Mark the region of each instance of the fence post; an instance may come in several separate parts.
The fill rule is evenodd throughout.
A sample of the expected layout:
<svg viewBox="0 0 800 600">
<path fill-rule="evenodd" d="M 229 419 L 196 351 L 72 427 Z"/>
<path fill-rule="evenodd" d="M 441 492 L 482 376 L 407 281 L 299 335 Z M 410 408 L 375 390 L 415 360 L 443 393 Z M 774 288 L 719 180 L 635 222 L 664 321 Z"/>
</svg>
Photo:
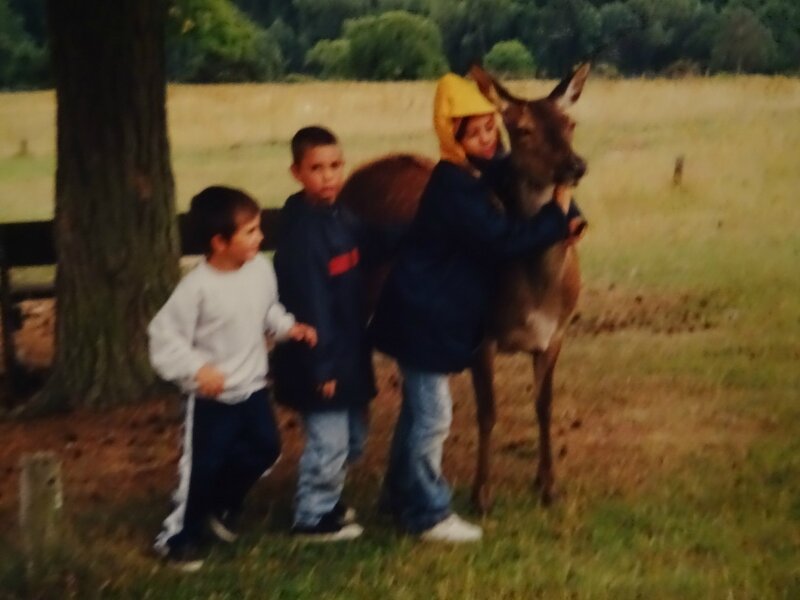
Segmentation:
<svg viewBox="0 0 800 600">
<path fill-rule="evenodd" d="M 61 474 L 61 463 L 53 452 L 39 452 L 23 455 L 20 461 L 20 522 L 23 549 L 29 576 L 35 577 L 47 564 L 48 560 L 54 556 L 61 544 L 63 531 L 62 516 L 63 496 Z"/>
<path fill-rule="evenodd" d="M 682 185 L 682 181 L 684 166 L 685 159 L 684 155 L 680 155 L 676 157 L 673 174 L 673 186 L 677 187 L 678 186 Z"/>
</svg>

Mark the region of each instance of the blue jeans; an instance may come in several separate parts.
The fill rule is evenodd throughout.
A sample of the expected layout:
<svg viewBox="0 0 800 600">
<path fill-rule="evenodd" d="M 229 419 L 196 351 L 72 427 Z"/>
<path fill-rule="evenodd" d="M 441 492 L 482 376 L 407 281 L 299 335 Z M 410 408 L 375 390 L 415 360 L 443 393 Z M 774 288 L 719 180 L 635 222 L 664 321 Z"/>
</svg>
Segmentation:
<svg viewBox="0 0 800 600">
<path fill-rule="evenodd" d="M 444 442 L 448 435 L 452 418 L 452 404 L 447 375 L 421 371 L 400 364 L 400 369 L 403 376 L 403 399 L 400 413 L 395 430 L 381 500 L 381 507 L 392 512 L 402 527 L 415 534 L 428 529 L 450 515 L 451 490 L 442 473 L 442 455 Z"/>
<path fill-rule="evenodd" d="M 299 464 L 298 483 L 295 501 L 294 525 L 314 527 L 325 514 L 331 511 L 339 500 L 343 489 L 348 464 L 358 459 L 362 455 L 367 427 L 365 406 L 350 408 L 351 409 L 307 412 L 303 416 L 306 433 L 306 442 Z"/>
</svg>

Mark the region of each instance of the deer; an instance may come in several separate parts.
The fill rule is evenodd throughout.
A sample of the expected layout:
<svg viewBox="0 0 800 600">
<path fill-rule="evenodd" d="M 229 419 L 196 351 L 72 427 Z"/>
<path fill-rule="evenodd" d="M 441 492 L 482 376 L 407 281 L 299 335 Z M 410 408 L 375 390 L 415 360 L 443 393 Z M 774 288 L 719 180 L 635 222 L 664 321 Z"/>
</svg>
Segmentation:
<svg viewBox="0 0 800 600">
<path fill-rule="evenodd" d="M 543 252 L 507 262 L 500 273 L 484 340 L 470 370 L 477 408 L 478 442 L 477 461 L 471 496 L 474 507 L 481 513 L 489 512 L 492 504 L 491 468 L 492 436 L 496 421 L 494 362 L 497 353 L 525 353 L 532 357 L 534 385 L 533 394 L 539 429 L 539 459 L 534 483 L 545 506 L 554 500 L 554 483 L 551 430 L 554 371 L 570 319 L 578 300 L 581 284 L 578 256 L 575 245 L 564 242 L 555 245 Z M 575 187 L 587 171 L 586 161 L 572 149 L 572 141 L 575 122 L 566 112 L 579 98 L 590 69 L 589 64 L 583 64 L 559 83 L 546 97 L 530 100 L 515 97 L 481 66 L 472 66 L 470 75 L 481 91 L 496 106 L 508 133 L 510 147 L 504 170 L 493 184 L 498 208 L 518 217 L 532 216 L 553 197 L 555 190 Z M 356 169 L 347 180 L 338 200 L 370 227 L 401 226 L 411 222 L 434 164 L 428 157 L 410 154 L 393 154 L 375 160 Z M 373 306 L 391 265 L 382 263 L 368 273 L 368 297 Z"/>
</svg>

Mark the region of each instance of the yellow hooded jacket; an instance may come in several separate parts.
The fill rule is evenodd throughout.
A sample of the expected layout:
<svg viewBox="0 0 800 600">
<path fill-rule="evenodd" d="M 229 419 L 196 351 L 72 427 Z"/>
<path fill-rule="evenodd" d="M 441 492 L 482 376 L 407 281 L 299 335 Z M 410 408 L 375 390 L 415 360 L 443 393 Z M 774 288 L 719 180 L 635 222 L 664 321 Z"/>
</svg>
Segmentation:
<svg viewBox="0 0 800 600">
<path fill-rule="evenodd" d="M 439 140 L 441 158 L 459 165 L 466 163 L 467 159 L 464 149 L 455 138 L 455 133 L 463 117 L 487 114 L 497 112 L 496 108 L 480 91 L 476 83 L 452 73 L 448 73 L 439 79 L 435 92 L 433 118 L 435 131 Z"/>
</svg>

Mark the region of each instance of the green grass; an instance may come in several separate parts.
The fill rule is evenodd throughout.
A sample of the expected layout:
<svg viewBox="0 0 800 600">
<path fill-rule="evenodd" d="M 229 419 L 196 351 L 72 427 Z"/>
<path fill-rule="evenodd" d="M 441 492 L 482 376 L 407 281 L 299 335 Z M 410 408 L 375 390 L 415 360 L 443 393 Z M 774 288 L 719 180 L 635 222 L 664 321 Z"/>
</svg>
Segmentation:
<svg viewBox="0 0 800 600">
<path fill-rule="evenodd" d="M 368 531 L 363 540 L 342 547 L 313 547 L 297 544 L 286 532 L 292 489 L 270 483 L 255 490 L 247 515 L 248 533 L 234 548 L 216 548 L 202 574 L 182 577 L 161 567 L 145 553 L 166 504 L 167 489 L 117 505 L 88 509 L 68 504 L 74 531 L 73 552 L 54 561 L 49 572 L 33 582 L 26 581 L 14 532 L 8 532 L 0 549 L 0 598 L 56 597 L 161 598 L 604 598 L 791 599 L 800 597 L 800 236 L 796 195 L 800 187 L 800 81 L 777 78 L 722 78 L 714 80 L 591 82 L 576 110 L 580 121 L 576 143 L 589 160 L 590 172 L 577 195 L 592 225 L 581 247 L 586 292 L 579 307 L 584 319 L 648 310 L 646 323 L 572 335 L 566 343 L 558 370 L 554 416 L 555 448 L 566 452 L 556 463 L 560 495 L 552 509 L 541 508 L 530 487 L 537 452 L 533 410 L 525 392 L 530 377 L 526 358 L 503 358 L 500 367 L 501 400 L 495 450 L 497 503 L 484 523 L 486 540 L 471 548 L 430 547 L 400 535 L 373 512 L 381 461 L 356 471 L 349 487 Z M 339 130 L 351 165 L 392 148 L 436 152 L 428 123 L 429 84 L 318 88 L 253 86 L 172 89 L 170 111 L 179 204 L 209 182 L 229 182 L 253 191 L 265 205 L 275 205 L 295 188 L 287 172 L 289 132 L 306 117 L 296 111 L 276 119 L 291 96 L 333 107 L 320 113 Z M 15 143 L 0 147 L 0 221 L 49 216 L 53 162 L 46 125 L 52 99 L 35 97 L 25 122 L 30 124 L 32 157 L 14 158 Z M 466 512 L 475 436 L 466 377 L 455 379 L 456 424 L 447 452 L 446 471 L 455 483 L 457 510 Z M 686 154 L 685 181 L 679 190 L 671 187 L 672 164 L 677 154 Z M 0 126 L 19 135 L 2 107 L 20 98 L 0 95 Z M 240 101 L 241 111 L 223 123 L 224 103 Z M 259 102 L 272 93 L 272 114 L 259 113 Z M 397 116 L 384 132 L 377 124 L 384 114 Z M 516 85 L 515 89 L 545 91 L 540 83 Z M 383 453 L 388 439 L 376 443 Z"/>
<path fill-rule="evenodd" d="M 157 527 L 149 503 L 130 504 L 109 514 L 84 515 L 76 520 L 82 536 L 78 554 L 57 564 L 75 573 L 70 580 L 79 598 L 102 585 L 100 597 L 161 598 L 365 598 L 795 598 L 800 589 L 797 567 L 798 531 L 798 500 L 788 487 L 797 482 L 800 443 L 778 436 L 787 446 L 782 452 L 758 442 L 741 458 L 695 455 L 649 481 L 647 487 L 634 495 L 620 494 L 603 486 L 586 490 L 577 482 L 567 483 L 565 500 L 545 512 L 522 490 L 502 495 L 491 517 L 483 521 L 488 541 L 471 548 L 428 547 L 394 534 L 390 528 L 370 516 L 366 522 L 370 534 L 362 541 L 342 546 L 304 546 L 291 540 L 275 517 L 266 525 L 258 525 L 234 548 L 216 548 L 204 573 L 187 577 L 156 567 L 143 553 L 146 532 Z M 19 577 L 19 564 L 8 558 L 0 569 L 2 589 L 55 598 L 64 584 L 63 572 L 52 575 L 50 581 L 27 587 Z M 371 490 L 364 490 L 359 502 L 368 502 Z M 798 418 L 796 408 L 785 415 Z"/>
</svg>

